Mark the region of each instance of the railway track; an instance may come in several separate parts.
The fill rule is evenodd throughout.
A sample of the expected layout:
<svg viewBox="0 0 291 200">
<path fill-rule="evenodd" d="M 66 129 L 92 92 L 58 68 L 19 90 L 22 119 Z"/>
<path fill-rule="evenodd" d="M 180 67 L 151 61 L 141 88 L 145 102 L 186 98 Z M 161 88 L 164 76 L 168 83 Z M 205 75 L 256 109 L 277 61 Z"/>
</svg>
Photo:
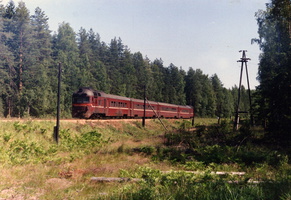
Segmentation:
<svg viewBox="0 0 291 200">
<path fill-rule="evenodd" d="M 129 122 L 140 121 L 143 119 L 117 119 L 113 118 L 111 119 L 60 119 L 61 122 L 73 122 L 78 123 L 78 122 L 82 123 L 86 123 L 103 122 Z M 56 121 L 56 119 L 48 119 L 30 118 L 1 118 L 0 121 L 1 122 L 26 121 Z M 166 119 L 169 120 L 178 120 L 176 119 Z M 152 119 L 146 119 L 146 121 L 150 120 L 154 120 Z"/>
</svg>

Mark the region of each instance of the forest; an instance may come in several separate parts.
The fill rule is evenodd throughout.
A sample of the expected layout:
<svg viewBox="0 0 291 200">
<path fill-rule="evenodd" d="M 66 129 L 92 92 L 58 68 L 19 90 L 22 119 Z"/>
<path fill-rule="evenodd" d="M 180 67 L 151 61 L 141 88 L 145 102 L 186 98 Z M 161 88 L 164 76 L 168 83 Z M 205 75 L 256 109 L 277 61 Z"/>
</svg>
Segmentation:
<svg viewBox="0 0 291 200">
<path fill-rule="evenodd" d="M 96 32 L 82 28 L 76 33 L 68 23 L 64 22 L 59 25 L 57 32 L 52 33 L 48 24 L 49 17 L 40 8 L 36 8 L 32 15 L 23 2 L 19 2 L 17 6 L 12 0 L 6 5 L 1 5 L 0 12 L 0 89 L 0 117 L 46 117 L 53 116 L 56 110 L 58 64 L 62 64 L 61 102 L 62 117 L 71 118 L 71 94 L 80 87 L 91 87 L 112 94 L 135 98 L 143 98 L 143 88 L 146 86 L 148 100 L 184 105 L 194 105 L 196 117 L 225 117 L 229 118 L 233 115 L 237 100 L 237 85 L 230 89 L 225 88 L 214 70 L 211 76 L 204 74 L 202 70 L 190 68 L 186 71 L 172 64 L 164 66 L 162 59 L 150 60 L 140 52 L 131 52 L 129 47 L 124 44 L 121 38 L 114 38 L 108 43 L 101 41 L 100 35 Z M 243 86 L 242 91 L 241 109 L 248 110 L 249 103 L 246 89 Z"/>
</svg>

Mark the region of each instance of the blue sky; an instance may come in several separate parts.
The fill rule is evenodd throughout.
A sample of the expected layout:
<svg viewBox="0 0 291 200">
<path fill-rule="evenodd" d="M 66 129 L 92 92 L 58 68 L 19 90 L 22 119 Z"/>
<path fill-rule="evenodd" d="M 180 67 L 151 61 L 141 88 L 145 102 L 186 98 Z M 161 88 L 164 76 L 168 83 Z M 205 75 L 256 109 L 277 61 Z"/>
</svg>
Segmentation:
<svg viewBox="0 0 291 200">
<path fill-rule="evenodd" d="M 256 20 L 254 14 L 260 9 L 265 9 L 265 4 L 270 0 L 89 0 L 85 1 L 77 0 L 23 0 L 30 11 L 33 15 L 35 7 L 40 7 L 49 18 L 49 23 L 51 31 L 57 31 L 59 24 L 63 22 L 68 22 L 77 33 L 82 27 L 88 30 L 91 28 L 101 36 L 101 40 L 109 44 L 111 39 L 120 37 L 124 44 L 128 46 L 132 53 L 140 51 L 143 55 L 148 57 L 151 61 L 161 58 L 164 62 L 164 66 L 168 66 L 171 63 L 178 67 L 182 67 L 187 72 L 190 66 L 194 69 L 201 69 L 204 73 L 210 76 L 216 73 L 226 88 L 230 88 L 239 83 L 240 68 L 241 64 L 236 62 L 242 57 L 238 50 L 248 50 L 247 55 L 251 59 L 248 63 L 249 74 L 251 89 L 258 85 L 256 78 L 258 66 L 258 59 L 260 52 L 258 45 L 255 44 L 251 45 L 251 39 L 258 37 Z M 246 87 L 246 76 L 244 72 L 243 79 L 243 83 Z M 4 0 L 2 4 L 6 4 L 9 0 Z M 16 5 L 19 3 L 15 0 Z"/>
</svg>

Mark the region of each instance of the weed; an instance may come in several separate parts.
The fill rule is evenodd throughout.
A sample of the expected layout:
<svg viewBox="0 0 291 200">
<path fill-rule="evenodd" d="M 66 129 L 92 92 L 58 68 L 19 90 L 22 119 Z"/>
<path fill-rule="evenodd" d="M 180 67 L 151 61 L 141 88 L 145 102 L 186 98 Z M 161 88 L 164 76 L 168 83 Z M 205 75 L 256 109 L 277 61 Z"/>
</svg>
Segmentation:
<svg viewBox="0 0 291 200">
<path fill-rule="evenodd" d="M 4 142 L 8 142 L 11 138 L 11 134 L 4 134 L 3 137 Z"/>
<path fill-rule="evenodd" d="M 27 124 L 22 124 L 19 122 L 15 122 L 13 125 L 15 130 L 19 132 L 22 130 L 25 130 L 27 128 Z"/>
<path fill-rule="evenodd" d="M 206 166 L 203 162 L 197 161 L 188 161 L 182 166 L 184 166 L 186 170 L 203 170 L 207 167 Z"/>
<path fill-rule="evenodd" d="M 152 146 L 143 146 L 139 148 L 134 148 L 134 151 L 137 152 L 143 153 L 147 155 L 152 155 L 156 152 L 156 148 Z"/>
<path fill-rule="evenodd" d="M 192 125 L 190 121 L 188 120 L 183 120 L 181 124 L 180 125 L 179 129 L 184 130 L 189 130 L 187 129 L 191 128 Z"/>
<path fill-rule="evenodd" d="M 43 134 L 47 133 L 47 129 L 43 128 L 41 128 L 40 131 L 41 134 Z"/>
<path fill-rule="evenodd" d="M 82 136 L 78 138 L 78 143 L 80 144 L 78 144 L 81 148 L 85 147 L 89 148 L 95 146 L 101 142 L 102 142 L 101 136 L 102 136 L 101 134 L 96 131 L 92 131 L 85 133 L 80 135 Z"/>
</svg>

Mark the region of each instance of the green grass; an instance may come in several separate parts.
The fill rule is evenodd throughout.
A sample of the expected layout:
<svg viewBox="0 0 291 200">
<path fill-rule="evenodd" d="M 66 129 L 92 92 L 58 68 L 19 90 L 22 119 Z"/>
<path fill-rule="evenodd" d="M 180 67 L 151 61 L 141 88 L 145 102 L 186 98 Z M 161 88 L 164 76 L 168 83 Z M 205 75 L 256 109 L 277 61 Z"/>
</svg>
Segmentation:
<svg viewBox="0 0 291 200">
<path fill-rule="evenodd" d="M 230 121 L 223 121 L 221 125 L 217 125 L 217 119 L 198 119 L 194 120 L 198 128 L 191 128 L 191 120 L 163 120 L 169 132 L 165 130 L 158 120 L 147 120 L 146 127 L 141 127 L 141 121 L 120 122 L 89 121 L 82 123 L 66 121 L 61 122 L 59 145 L 53 140 L 53 132 L 54 122 L 25 120 L 5 121 L 0 121 L 0 161 L 1 165 L 0 186 L 0 198 L 9 199 L 13 198 L 28 199 L 279 199 L 286 200 L 291 198 L 290 189 L 291 171 L 289 150 L 262 144 L 262 133 L 258 128 L 252 129 L 245 127 L 238 132 L 232 133 Z M 96 183 L 89 180 L 93 177 L 123 177 L 140 178 L 144 180 L 137 183 L 126 182 L 122 183 Z M 212 173 L 216 171 L 246 171 L 246 176 L 233 176 L 229 175 L 219 176 Z M 261 181 L 255 185 L 247 181 Z M 184 171 L 198 171 L 202 173 L 190 173 Z M 163 171 L 171 171 L 164 174 Z"/>
</svg>

